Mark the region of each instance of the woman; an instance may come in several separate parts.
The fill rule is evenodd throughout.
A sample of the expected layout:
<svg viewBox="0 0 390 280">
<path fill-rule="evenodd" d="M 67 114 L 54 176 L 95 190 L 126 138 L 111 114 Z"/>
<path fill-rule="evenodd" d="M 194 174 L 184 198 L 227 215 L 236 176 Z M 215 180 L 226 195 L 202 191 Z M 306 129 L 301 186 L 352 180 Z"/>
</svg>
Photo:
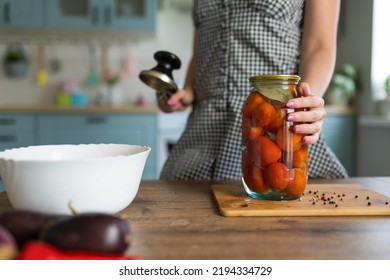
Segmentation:
<svg viewBox="0 0 390 280">
<path fill-rule="evenodd" d="M 289 114 L 289 120 L 297 123 L 295 132 L 305 134 L 304 141 L 310 144 L 309 157 L 309 178 L 323 177 L 327 178 L 348 177 L 346 171 L 334 154 L 324 142 L 321 135 L 322 122 L 326 114 L 322 97 L 327 87 L 334 69 L 336 53 L 336 39 L 339 8 L 339 0 L 257 0 L 239 1 L 217 0 L 199 0 L 194 2 L 193 16 L 195 28 L 193 54 L 188 70 L 184 87 L 175 94 L 167 101 L 159 100 L 158 105 L 163 112 L 172 112 L 182 110 L 191 105 L 192 109 L 186 129 L 165 164 L 160 177 L 164 179 L 241 179 L 241 112 L 242 106 L 251 88 L 248 77 L 265 74 L 299 74 L 302 79 L 298 89 L 304 97 L 291 100 L 286 106 L 292 108 L 308 108 L 308 110 Z"/>
</svg>

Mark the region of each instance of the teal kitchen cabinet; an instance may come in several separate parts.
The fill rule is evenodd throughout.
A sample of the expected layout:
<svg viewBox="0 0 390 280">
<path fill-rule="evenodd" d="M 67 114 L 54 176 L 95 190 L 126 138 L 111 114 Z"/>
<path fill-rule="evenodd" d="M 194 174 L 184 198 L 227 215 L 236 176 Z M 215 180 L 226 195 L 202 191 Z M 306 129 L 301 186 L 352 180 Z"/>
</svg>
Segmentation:
<svg viewBox="0 0 390 280">
<path fill-rule="evenodd" d="M 44 26 L 45 22 L 46 7 L 45 6 L 45 0 L 0 0 L 0 27 L 5 28 L 40 28 Z"/>
<path fill-rule="evenodd" d="M 37 121 L 37 133 L 40 144 L 78 144 L 101 143 L 115 143 L 148 146 L 152 149 L 148 157 L 143 175 L 143 179 L 155 179 L 157 175 L 156 168 L 156 114 L 120 114 L 116 115 L 99 113 L 95 114 L 89 114 L 71 115 L 51 114 L 39 114 Z"/>
<path fill-rule="evenodd" d="M 33 115 L 27 114 L 10 114 L 2 113 L 0 116 L 0 151 L 7 149 L 19 147 L 35 145 L 36 144 L 35 131 L 35 119 Z"/>
<path fill-rule="evenodd" d="M 156 22 L 157 1 L 153 0 L 51 0 L 46 2 L 49 10 L 48 15 L 48 28 L 54 28 L 93 29 L 132 30 L 154 31 Z"/>
<path fill-rule="evenodd" d="M 112 19 L 112 23 L 108 22 L 107 27 L 118 29 L 123 29 L 151 31 L 155 30 L 156 23 L 157 5 L 158 1 L 152 0 L 108 0 L 109 4 L 106 8 L 106 13 L 110 15 Z"/>
<path fill-rule="evenodd" d="M 2 113 L 0 116 L 0 151 L 13 148 L 35 145 L 35 119 L 33 115 L 25 114 L 12 114 Z M 3 190 L 3 183 L 0 177 L 0 192 L 4 191 Z"/>
<path fill-rule="evenodd" d="M 342 163 L 350 176 L 354 176 L 356 172 L 355 160 L 356 150 L 356 116 L 353 114 L 340 115 L 336 114 L 328 114 L 324 120 L 322 132 L 325 140 L 328 145 L 333 151 Z"/>
</svg>

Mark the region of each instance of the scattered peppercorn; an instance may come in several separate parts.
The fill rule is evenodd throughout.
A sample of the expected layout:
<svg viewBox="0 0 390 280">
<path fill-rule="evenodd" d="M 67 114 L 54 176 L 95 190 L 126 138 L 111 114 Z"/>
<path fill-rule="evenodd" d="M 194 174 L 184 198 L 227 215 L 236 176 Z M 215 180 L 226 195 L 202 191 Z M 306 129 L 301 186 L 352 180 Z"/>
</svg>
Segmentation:
<svg viewBox="0 0 390 280">
<path fill-rule="evenodd" d="M 368 201 L 370 199 L 368 195 L 366 198 Z"/>
<path fill-rule="evenodd" d="M 368 202 L 368 206 L 371 206 L 371 202 Z"/>
<path fill-rule="evenodd" d="M 355 195 L 355 198 L 358 198 L 358 195 Z"/>
<path fill-rule="evenodd" d="M 388 202 L 385 202 L 386 205 L 388 205 Z"/>
<path fill-rule="evenodd" d="M 343 197 L 345 197 L 345 194 L 342 194 Z"/>
<path fill-rule="evenodd" d="M 338 207 L 337 203 L 335 206 L 336 207 Z"/>
</svg>

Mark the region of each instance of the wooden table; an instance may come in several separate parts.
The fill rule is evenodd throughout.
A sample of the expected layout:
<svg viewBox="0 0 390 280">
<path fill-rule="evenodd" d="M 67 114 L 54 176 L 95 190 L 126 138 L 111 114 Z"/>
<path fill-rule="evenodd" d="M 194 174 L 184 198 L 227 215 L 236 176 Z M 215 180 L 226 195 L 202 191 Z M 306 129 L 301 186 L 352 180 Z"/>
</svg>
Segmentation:
<svg viewBox="0 0 390 280">
<path fill-rule="evenodd" d="M 131 226 L 133 234 L 133 241 L 129 254 L 141 256 L 146 259 L 199 259 L 203 260 L 212 259 L 272 259 L 276 260 L 293 259 L 361 259 L 365 260 L 374 259 L 390 259 L 390 216 L 311 217 L 225 217 L 220 215 L 211 191 L 211 185 L 222 182 L 202 181 L 143 181 L 136 198 L 132 204 L 121 213 L 125 216 Z M 371 177 L 369 178 L 353 178 L 337 180 L 312 180 L 311 183 L 350 183 L 359 184 L 390 197 L 390 177 Z M 11 207 L 4 193 L 0 197 L 0 212 Z"/>
</svg>

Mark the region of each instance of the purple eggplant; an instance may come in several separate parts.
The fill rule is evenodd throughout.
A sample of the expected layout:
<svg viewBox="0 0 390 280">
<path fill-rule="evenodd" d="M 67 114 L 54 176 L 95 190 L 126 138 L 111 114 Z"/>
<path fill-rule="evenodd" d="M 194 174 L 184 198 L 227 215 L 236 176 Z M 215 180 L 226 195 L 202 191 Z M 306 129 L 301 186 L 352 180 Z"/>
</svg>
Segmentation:
<svg viewBox="0 0 390 280">
<path fill-rule="evenodd" d="M 41 240 L 50 244 L 64 251 L 88 251 L 109 254 L 122 254 L 130 247 L 130 228 L 124 220 L 114 215 L 99 213 L 82 213 L 58 221 L 49 225 L 42 233 Z"/>
<path fill-rule="evenodd" d="M 18 252 L 18 248 L 15 240 L 10 232 L 6 229 L 0 225 L 0 260 L 13 259 L 15 258 Z"/>
<path fill-rule="evenodd" d="M 46 225 L 57 220 L 69 216 L 59 215 L 54 215 L 31 211 L 25 210 L 11 210 L 6 212 L 0 213 L 0 224 L 10 232 L 14 238 L 19 248 L 21 248 L 27 241 L 34 240 L 38 240 L 40 233 Z"/>
</svg>

